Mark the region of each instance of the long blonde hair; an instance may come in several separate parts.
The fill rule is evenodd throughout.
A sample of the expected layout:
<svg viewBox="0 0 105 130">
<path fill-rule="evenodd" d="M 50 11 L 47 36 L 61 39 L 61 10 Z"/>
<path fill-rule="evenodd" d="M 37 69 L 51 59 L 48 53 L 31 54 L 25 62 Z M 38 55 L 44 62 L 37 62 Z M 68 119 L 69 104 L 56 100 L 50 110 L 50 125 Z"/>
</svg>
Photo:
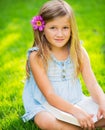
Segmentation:
<svg viewBox="0 0 105 130">
<path fill-rule="evenodd" d="M 78 75 L 81 70 L 82 60 L 82 55 L 80 42 L 79 40 L 77 26 L 75 20 L 74 14 L 72 9 L 68 3 L 63 0 L 51 0 L 47 2 L 46 2 L 40 10 L 39 14 L 37 15 L 41 15 L 43 18 L 45 22 L 46 23 L 47 23 L 57 17 L 61 17 L 67 15 L 68 15 L 70 19 L 71 31 L 71 35 L 69 40 L 70 50 L 70 56 L 74 64 L 75 68 L 75 72 L 76 76 Z M 49 52 L 50 54 L 51 47 L 49 43 L 44 35 L 44 32 L 43 31 L 41 32 L 37 30 L 34 30 L 34 42 L 33 46 L 37 46 L 39 49 L 37 55 L 42 57 L 43 59 L 43 64 L 44 62 L 45 66 L 47 66 L 49 57 L 50 57 L 50 56 Z"/>
</svg>

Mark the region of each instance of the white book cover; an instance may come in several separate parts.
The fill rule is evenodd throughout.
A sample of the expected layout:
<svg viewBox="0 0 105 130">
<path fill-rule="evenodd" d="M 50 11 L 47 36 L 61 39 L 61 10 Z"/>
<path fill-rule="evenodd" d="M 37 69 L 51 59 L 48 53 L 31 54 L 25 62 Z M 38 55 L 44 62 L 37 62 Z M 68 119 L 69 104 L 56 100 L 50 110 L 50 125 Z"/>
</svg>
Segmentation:
<svg viewBox="0 0 105 130">
<path fill-rule="evenodd" d="M 44 102 L 44 107 L 50 112 L 58 119 L 65 122 L 70 123 L 75 125 L 80 126 L 80 125 L 77 119 L 72 115 L 68 113 L 62 111 L 52 106 L 46 102 L 45 104 Z M 74 105 L 78 107 L 79 107 L 84 110 L 88 113 L 90 114 L 94 114 L 93 121 L 96 122 L 97 120 L 98 105 L 90 98 L 88 98 L 90 97 L 86 98 Z"/>
</svg>

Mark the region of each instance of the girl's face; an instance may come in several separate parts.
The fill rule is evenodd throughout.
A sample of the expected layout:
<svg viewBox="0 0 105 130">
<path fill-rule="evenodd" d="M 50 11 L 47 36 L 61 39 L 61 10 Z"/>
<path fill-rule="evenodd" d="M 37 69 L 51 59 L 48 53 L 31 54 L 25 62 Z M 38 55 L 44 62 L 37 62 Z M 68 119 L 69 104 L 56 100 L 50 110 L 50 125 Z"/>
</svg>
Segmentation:
<svg viewBox="0 0 105 130">
<path fill-rule="evenodd" d="M 62 17 L 58 17 L 51 21 L 47 23 L 46 23 L 44 31 L 45 36 L 48 41 L 51 45 L 52 49 L 58 49 L 62 48 L 61 49 L 65 46 L 66 46 L 69 39 L 70 39 L 71 31 L 70 26 L 70 22 L 68 16 L 64 16 Z"/>
</svg>

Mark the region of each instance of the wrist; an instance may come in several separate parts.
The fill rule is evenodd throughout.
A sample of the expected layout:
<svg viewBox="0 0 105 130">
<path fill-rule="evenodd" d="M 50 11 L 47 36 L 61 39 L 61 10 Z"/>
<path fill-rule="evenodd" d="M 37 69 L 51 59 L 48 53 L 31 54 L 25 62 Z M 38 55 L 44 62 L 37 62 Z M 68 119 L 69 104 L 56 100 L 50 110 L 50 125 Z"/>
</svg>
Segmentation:
<svg viewBox="0 0 105 130">
<path fill-rule="evenodd" d="M 74 115 L 74 117 L 76 112 L 77 114 L 77 109 L 79 109 L 79 107 L 74 105 L 73 104 L 70 110 L 70 114 Z"/>
</svg>

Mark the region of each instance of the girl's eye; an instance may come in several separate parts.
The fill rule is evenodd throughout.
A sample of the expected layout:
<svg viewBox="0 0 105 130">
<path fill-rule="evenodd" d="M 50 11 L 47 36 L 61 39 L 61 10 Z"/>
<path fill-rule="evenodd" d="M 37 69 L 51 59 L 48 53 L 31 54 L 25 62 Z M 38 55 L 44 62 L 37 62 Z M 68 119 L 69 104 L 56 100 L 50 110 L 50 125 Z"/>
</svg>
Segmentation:
<svg viewBox="0 0 105 130">
<path fill-rule="evenodd" d="M 70 29 L 68 28 L 70 27 L 67 26 L 63 27 L 63 29 Z"/>
<path fill-rule="evenodd" d="M 50 29 L 56 29 L 56 27 L 50 27 Z"/>
</svg>

